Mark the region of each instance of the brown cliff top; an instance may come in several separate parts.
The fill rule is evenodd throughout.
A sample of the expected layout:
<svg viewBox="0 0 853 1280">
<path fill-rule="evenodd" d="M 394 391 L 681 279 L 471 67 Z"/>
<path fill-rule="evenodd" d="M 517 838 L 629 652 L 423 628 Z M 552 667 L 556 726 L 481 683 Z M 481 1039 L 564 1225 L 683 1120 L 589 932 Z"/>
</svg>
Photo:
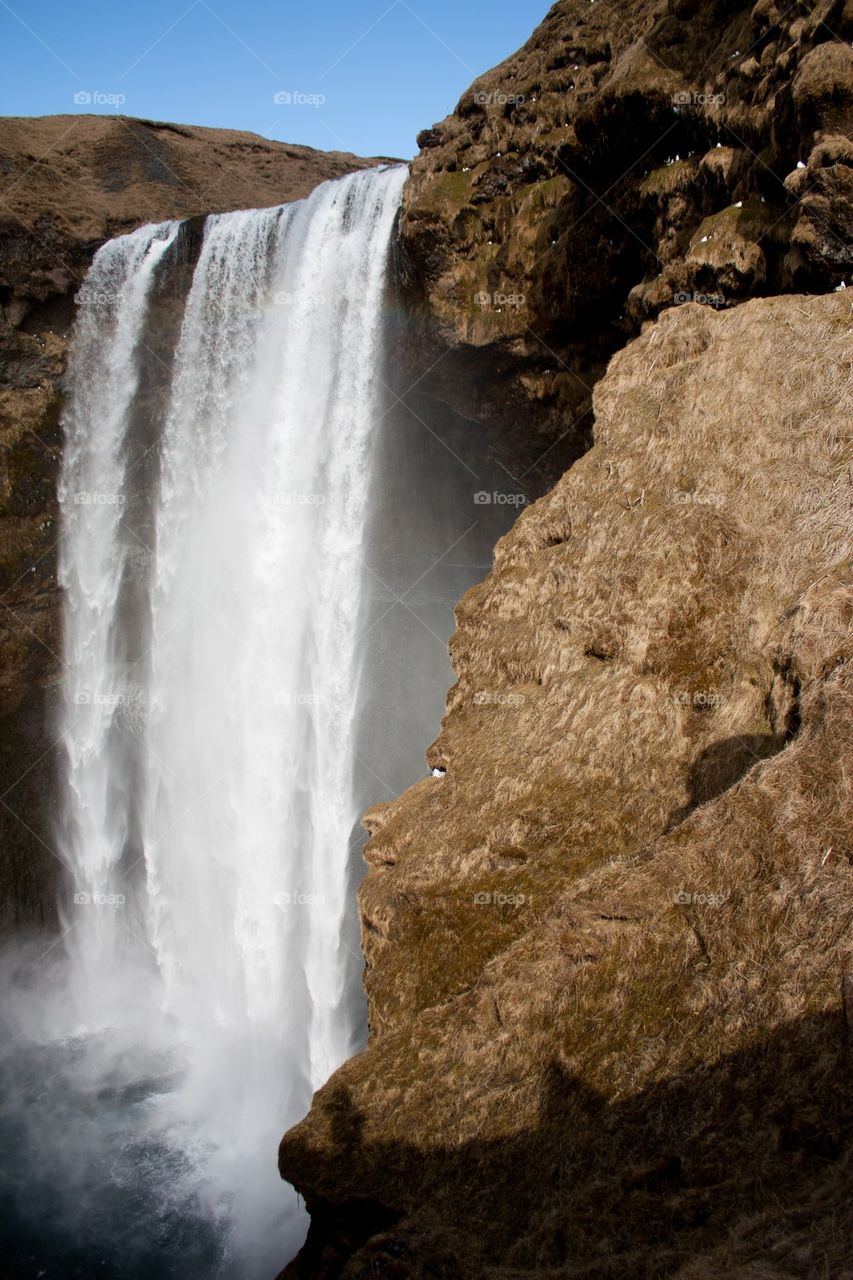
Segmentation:
<svg viewBox="0 0 853 1280">
<path fill-rule="evenodd" d="M 236 209 L 269 206 L 306 197 L 320 182 L 383 162 L 340 152 L 326 152 L 271 140 L 245 132 L 99 115 L 67 115 L 0 119 L 0 238 L 8 246 L 0 261 L 8 285 L 24 286 L 27 265 L 13 249 L 28 241 L 30 265 L 43 272 L 47 264 L 36 261 L 44 251 L 55 270 L 77 274 L 81 263 L 87 264 L 96 243 L 142 224 Z"/>
</svg>

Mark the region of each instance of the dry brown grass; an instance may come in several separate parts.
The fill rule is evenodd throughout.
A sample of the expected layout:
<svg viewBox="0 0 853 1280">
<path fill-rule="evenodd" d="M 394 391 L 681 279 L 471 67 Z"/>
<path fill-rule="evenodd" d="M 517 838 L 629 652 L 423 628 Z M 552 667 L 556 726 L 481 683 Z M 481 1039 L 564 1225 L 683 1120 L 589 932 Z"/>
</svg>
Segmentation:
<svg viewBox="0 0 853 1280">
<path fill-rule="evenodd" d="M 458 679 L 432 759 L 449 769 L 371 814 L 370 870 L 362 894 L 373 1042 L 319 1094 L 310 1117 L 282 1145 L 282 1168 L 310 1199 L 385 1205 L 400 1221 L 359 1250 L 343 1276 L 634 1277 L 841 1278 L 853 1250 L 850 1180 L 853 1099 L 840 993 L 842 973 L 853 966 L 853 858 L 850 525 L 851 307 L 843 296 L 757 301 L 720 316 L 694 306 L 667 313 L 615 359 L 596 396 L 596 446 L 547 497 L 528 511 L 498 548 L 493 575 L 460 604 L 453 654 Z M 483 892 L 517 900 L 476 904 Z"/>
</svg>

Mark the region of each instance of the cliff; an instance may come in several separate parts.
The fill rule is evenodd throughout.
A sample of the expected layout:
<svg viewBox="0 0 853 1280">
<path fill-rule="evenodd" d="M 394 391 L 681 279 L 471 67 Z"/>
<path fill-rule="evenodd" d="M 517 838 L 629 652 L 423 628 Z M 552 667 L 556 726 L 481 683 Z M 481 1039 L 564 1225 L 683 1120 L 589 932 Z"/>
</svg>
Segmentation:
<svg viewBox="0 0 853 1280">
<path fill-rule="evenodd" d="M 507 469 L 543 495 L 498 546 L 491 576 L 460 602 L 452 653 L 457 680 L 428 763 L 447 771 L 368 814 L 367 874 L 360 897 L 371 1042 L 318 1093 L 309 1117 L 281 1141 L 280 1172 L 303 1194 L 313 1217 L 309 1240 L 282 1280 L 535 1277 L 849 1280 L 853 1243 L 850 1053 L 853 1037 L 853 806 L 851 802 L 851 373 L 851 114 L 853 10 L 848 3 L 563 2 L 556 4 L 523 50 L 473 85 L 450 118 L 424 132 L 406 195 L 396 256 L 412 319 L 408 350 L 413 376 L 459 411 L 492 424 Z"/>
<path fill-rule="evenodd" d="M 461 601 L 452 653 L 458 678 L 431 762 L 448 770 L 369 814 L 368 874 L 360 895 L 372 1040 L 316 1097 L 310 1117 L 282 1141 L 281 1172 L 304 1194 L 314 1221 L 307 1248 L 285 1277 L 582 1277 L 841 1276 L 853 1242 L 850 1190 L 853 1107 L 841 978 L 853 965 L 853 811 L 849 765 L 851 729 L 850 301 L 843 295 L 753 301 L 720 315 L 694 304 L 667 311 L 613 359 L 595 394 L 594 446 L 498 545 L 493 574 Z"/>
<path fill-rule="evenodd" d="M 540 497 L 497 548 L 492 574 L 460 602 L 452 653 L 457 680 L 429 763 L 446 771 L 369 814 L 368 873 L 360 895 L 371 1043 L 318 1093 L 309 1117 L 281 1141 L 280 1166 L 313 1214 L 308 1244 L 283 1274 L 292 1280 L 520 1280 L 524 1277 L 848 1280 L 853 1241 L 850 1053 L 853 1046 L 853 845 L 851 791 L 851 333 L 850 118 L 852 7 L 844 0 L 713 0 L 560 0 L 518 55 L 477 81 L 450 117 L 422 134 L 395 247 L 412 381 L 492 429 L 507 470 Z M 140 222 L 294 198 L 322 179 L 367 163 L 226 133 L 143 122 L 69 119 L 3 125 L 0 370 L 4 473 L 0 519 L 4 674 L 0 777 L 4 878 L 19 917 L 39 917 L 55 864 L 47 822 L 54 756 L 44 701 L 59 668 L 55 490 L 62 385 L 74 293 L 99 242 Z"/>
<path fill-rule="evenodd" d="M 0 841 L 4 916 L 21 922 L 51 920 L 54 882 L 61 864 L 54 850 L 49 818 L 54 806 L 56 752 L 50 703 L 61 664 L 60 601 L 56 580 L 57 513 L 56 484 L 61 452 L 60 419 L 66 361 L 77 292 L 95 252 L 105 240 L 143 224 L 301 199 L 321 182 L 379 162 L 274 142 L 250 134 L 122 118 L 74 116 L 0 120 L 0 394 Z"/>
<path fill-rule="evenodd" d="M 615 351 L 664 308 L 691 298 L 724 308 L 756 295 L 831 290 L 853 273 L 851 101 L 853 10 L 844 0 L 798 3 L 672 0 L 564 0 L 555 4 L 523 50 L 474 82 L 450 117 L 422 133 L 402 219 L 400 257 L 410 305 L 420 320 L 411 343 L 412 364 L 430 388 L 500 430 L 508 462 L 550 484 L 590 443 L 591 389 Z"/>
</svg>

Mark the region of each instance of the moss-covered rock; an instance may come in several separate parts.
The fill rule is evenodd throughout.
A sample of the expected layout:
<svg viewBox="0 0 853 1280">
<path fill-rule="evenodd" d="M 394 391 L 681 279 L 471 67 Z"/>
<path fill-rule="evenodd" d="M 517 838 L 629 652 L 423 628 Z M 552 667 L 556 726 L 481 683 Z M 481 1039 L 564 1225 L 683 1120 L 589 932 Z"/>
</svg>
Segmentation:
<svg viewBox="0 0 853 1280">
<path fill-rule="evenodd" d="M 853 970 L 853 797 L 847 759 L 853 746 L 851 527 L 848 502 L 851 306 L 843 295 L 756 300 L 720 312 L 694 304 L 669 309 L 614 358 L 595 392 L 595 445 L 498 545 L 493 573 L 460 602 L 452 653 L 457 679 L 430 762 L 447 770 L 368 814 L 367 876 L 360 892 L 371 1042 L 317 1094 L 309 1117 L 282 1140 L 280 1169 L 305 1197 L 314 1219 L 307 1247 L 283 1275 L 292 1280 L 375 1275 L 618 1280 L 623 1277 L 842 1278 L 850 1260 L 853 1123 L 842 977 Z"/>
<path fill-rule="evenodd" d="M 544 487 L 586 446 L 591 391 L 609 356 L 678 295 L 725 295 L 727 305 L 764 293 L 830 291 L 852 274 L 849 151 L 853 22 L 848 5 L 828 0 L 808 11 L 769 3 L 701 4 L 646 0 L 617 5 L 606 0 L 558 0 L 523 49 L 474 83 L 452 115 L 429 130 L 405 196 L 401 241 L 411 302 L 420 316 L 411 340 L 412 369 L 441 395 L 494 428 L 499 448 Z M 481 289 L 525 298 L 525 306 L 471 323 L 469 302 L 472 292 Z M 700 248 L 703 222 L 737 206 L 748 211 Z M 521 415 L 542 447 L 519 458 L 516 427 Z M 462 238 L 456 234 L 467 181 L 472 187 Z M 807 173 L 795 190 L 784 180 L 808 160 Z M 546 392 L 545 354 L 559 390 Z M 542 204 L 526 194 L 539 188 L 550 193 Z"/>
</svg>

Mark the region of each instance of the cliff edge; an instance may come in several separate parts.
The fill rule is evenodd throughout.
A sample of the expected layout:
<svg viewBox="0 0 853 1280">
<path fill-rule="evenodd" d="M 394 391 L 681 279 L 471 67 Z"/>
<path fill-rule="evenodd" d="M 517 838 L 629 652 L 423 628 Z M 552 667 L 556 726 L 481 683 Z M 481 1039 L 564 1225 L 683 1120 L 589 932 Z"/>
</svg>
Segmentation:
<svg viewBox="0 0 853 1280">
<path fill-rule="evenodd" d="M 613 359 L 595 394 L 595 445 L 498 545 L 493 574 L 461 601 L 452 649 L 457 680 L 430 762 L 447 770 L 367 815 L 369 873 L 360 893 L 372 1040 L 316 1097 L 310 1116 L 281 1143 L 280 1171 L 304 1195 L 314 1221 L 307 1246 L 285 1277 L 571 1277 L 804 1277 L 848 1275 L 852 1239 L 850 1061 L 853 953 L 853 863 L 851 629 L 851 302 L 843 295 L 755 300 L 721 315 L 695 304 L 667 311 Z"/>
<path fill-rule="evenodd" d="M 853 11 L 849 2 L 560 0 L 520 52 L 475 82 L 450 117 L 423 133 L 405 198 L 396 255 L 413 322 L 408 357 L 422 387 L 492 426 L 508 472 L 541 496 L 497 547 L 492 574 L 460 602 L 451 653 L 457 678 L 430 762 L 439 772 L 366 816 L 368 872 L 360 896 L 371 1040 L 317 1095 L 308 1118 L 282 1139 L 279 1167 L 312 1211 L 309 1240 L 282 1280 L 434 1279 L 689 1280 L 850 1280 L 853 1259 L 851 1053 L 853 1046 L 853 806 L 851 802 L 851 359 Z"/>
<path fill-rule="evenodd" d="M 417 323 L 409 355 L 425 386 L 498 429 L 509 466 L 551 484 L 590 444 L 591 392 L 612 354 L 664 309 L 691 299 L 722 310 L 754 296 L 830 290 L 853 277 L 853 11 L 848 0 L 786 3 L 729 0 L 559 0 L 521 51 L 475 81 L 451 115 L 423 133 L 405 197 L 400 240 L 401 272 Z"/>
</svg>

